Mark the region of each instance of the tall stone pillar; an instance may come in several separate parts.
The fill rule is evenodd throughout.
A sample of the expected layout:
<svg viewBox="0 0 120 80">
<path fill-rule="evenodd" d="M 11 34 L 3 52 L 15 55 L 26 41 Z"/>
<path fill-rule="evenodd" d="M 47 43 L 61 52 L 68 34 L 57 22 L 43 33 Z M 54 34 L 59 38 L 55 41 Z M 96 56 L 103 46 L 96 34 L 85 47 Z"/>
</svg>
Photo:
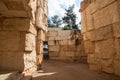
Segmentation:
<svg viewBox="0 0 120 80">
<path fill-rule="evenodd" d="M 21 72 L 26 71 L 24 72 L 31 71 L 35 71 L 37 68 L 37 48 L 36 49 L 37 43 L 37 36 L 38 30 L 42 30 L 42 28 L 39 28 L 36 23 L 37 20 L 36 16 L 37 15 L 36 12 L 39 11 L 41 15 L 38 15 L 37 17 L 43 17 L 44 13 L 45 15 L 45 10 L 47 11 L 47 0 L 46 1 L 42 0 L 0 0 L 0 70 L 9 70 L 16 71 L 16 70 Z M 38 6 L 37 2 L 40 1 L 42 2 L 40 2 L 43 6 L 40 7 L 41 10 L 43 10 L 43 12 L 40 12 L 37 7 Z M 43 23 L 39 25 L 41 26 L 47 22 L 42 18 L 41 21 L 45 21 L 46 22 L 41 22 Z M 45 29 L 47 29 L 47 25 L 44 25 Z M 45 18 L 46 19 L 47 17 L 47 13 Z M 44 6 L 45 4 L 46 6 Z M 41 36 L 40 34 L 39 36 Z"/>
</svg>

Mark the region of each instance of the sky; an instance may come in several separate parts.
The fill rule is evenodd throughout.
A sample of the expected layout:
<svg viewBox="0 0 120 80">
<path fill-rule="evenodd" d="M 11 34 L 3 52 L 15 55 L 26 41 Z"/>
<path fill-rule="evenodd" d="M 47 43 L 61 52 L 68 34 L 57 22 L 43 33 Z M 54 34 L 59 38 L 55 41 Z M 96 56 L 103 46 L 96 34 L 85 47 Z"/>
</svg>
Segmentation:
<svg viewBox="0 0 120 80">
<path fill-rule="evenodd" d="M 62 18 L 65 14 L 65 8 L 67 8 L 72 5 L 74 4 L 75 6 L 74 11 L 77 17 L 77 25 L 80 21 L 80 17 L 81 19 L 79 11 L 80 7 L 80 2 L 83 0 L 48 0 L 48 9 L 49 15 L 47 16 L 51 17 L 52 16 L 57 15 Z"/>
</svg>

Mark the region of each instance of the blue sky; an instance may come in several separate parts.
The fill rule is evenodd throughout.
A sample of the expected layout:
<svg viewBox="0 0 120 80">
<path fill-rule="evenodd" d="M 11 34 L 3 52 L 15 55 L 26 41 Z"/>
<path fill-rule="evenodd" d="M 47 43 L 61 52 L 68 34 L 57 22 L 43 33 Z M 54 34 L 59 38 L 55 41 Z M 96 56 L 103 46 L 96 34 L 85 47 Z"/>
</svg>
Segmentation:
<svg viewBox="0 0 120 80">
<path fill-rule="evenodd" d="M 81 22 L 80 21 L 80 17 L 81 19 L 79 11 L 80 7 L 80 2 L 83 0 L 48 0 L 48 5 L 49 13 L 49 17 L 56 15 L 59 15 L 59 17 L 63 17 L 65 12 L 64 8 L 68 8 L 70 5 L 75 4 L 75 6 L 74 11 L 77 16 L 77 23 Z"/>
</svg>

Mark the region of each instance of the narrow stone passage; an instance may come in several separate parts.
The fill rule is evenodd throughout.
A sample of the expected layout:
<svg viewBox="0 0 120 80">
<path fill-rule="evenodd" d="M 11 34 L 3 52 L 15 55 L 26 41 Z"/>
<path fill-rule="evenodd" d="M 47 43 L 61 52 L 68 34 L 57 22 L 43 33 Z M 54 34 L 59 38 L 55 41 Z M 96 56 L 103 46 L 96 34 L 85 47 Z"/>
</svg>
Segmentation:
<svg viewBox="0 0 120 80">
<path fill-rule="evenodd" d="M 44 61 L 42 67 L 43 67 L 44 73 L 37 73 L 37 72 L 33 74 L 33 80 L 120 80 L 120 77 L 119 77 L 112 75 L 104 73 L 100 73 L 89 70 L 88 65 L 86 64 L 74 63 L 70 63 L 58 61 Z"/>
</svg>

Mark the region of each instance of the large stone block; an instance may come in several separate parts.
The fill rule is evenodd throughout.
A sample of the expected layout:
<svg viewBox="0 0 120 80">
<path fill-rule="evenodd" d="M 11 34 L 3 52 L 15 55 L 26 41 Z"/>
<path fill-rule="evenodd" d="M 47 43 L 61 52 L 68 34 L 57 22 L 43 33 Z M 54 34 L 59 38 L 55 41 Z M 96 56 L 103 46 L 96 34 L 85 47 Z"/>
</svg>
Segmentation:
<svg viewBox="0 0 120 80">
<path fill-rule="evenodd" d="M 120 76 L 120 61 L 119 60 L 115 60 L 114 62 L 114 66 L 115 74 Z"/>
<path fill-rule="evenodd" d="M 115 39 L 115 49 L 116 51 L 115 60 L 120 60 L 120 39 Z"/>
<path fill-rule="evenodd" d="M 45 41 L 45 32 L 44 31 L 40 29 L 39 31 L 38 29 L 38 40 L 43 41 Z"/>
<path fill-rule="evenodd" d="M 86 32 L 82 34 L 83 36 L 83 40 L 85 41 L 89 40 L 88 33 L 89 32 Z"/>
<path fill-rule="evenodd" d="M 115 54 L 114 44 L 114 40 L 112 39 L 107 39 L 109 40 L 99 41 L 95 42 L 95 56 L 99 58 L 108 59 L 113 58 L 113 57 Z"/>
<path fill-rule="evenodd" d="M 86 16 L 86 11 L 83 11 L 81 14 L 81 23 L 82 27 L 81 28 L 81 32 L 83 33 L 87 31 L 87 27 Z"/>
<path fill-rule="evenodd" d="M 58 31 L 58 36 L 59 36 L 62 37 L 60 36 L 67 37 L 71 35 L 71 30 L 63 30 L 61 31 L 62 30 Z"/>
<path fill-rule="evenodd" d="M 59 40 L 59 45 L 68 45 L 68 40 Z"/>
<path fill-rule="evenodd" d="M 117 0 L 106 0 L 102 1 L 100 0 L 96 0 L 96 2 L 98 9 L 100 9 L 110 5 L 111 4 L 112 4 Z"/>
<path fill-rule="evenodd" d="M 26 0 L 19 1 L 21 0 L 18 1 L 14 0 L 15 1 L 11 0 L 13 1 L 9 0 L 5 1 L 7 0 L 4 0 L 0 1 L 1 6 L 0 4 L 0 14 L 5 17 L 22 17 L 35 18 L 35 12 L 37 7 L 36 2 L 37 0 L 32 1 L 30 0 L 26 1 Z"/>
<path fill-rule="evenodd" d="M 91 31 L 89 31 L 87 37 L 88 35 L 88 38 L 92 41 L 96 41 L 101 40 L 108 39 L 113 37 L 112 29 L 112 25 L 108 25 L 108 26 L 101 28 Z"/>
<path fill-rule="evenodd" d="M 15 31 L 14 32 L 12 31 L 0 31 L 0 51 L 18 51 L 20 48 L 20 33 Z"/>
<path fill-rule="evenodd" d="M 103 71 L 109 73 L 114 73 L 114 64 L 112 63 L 114 63 L 113 60 L 114 59 L 101 59 L 102 72 Z"/>
<path fill-rule="evenodd" d="M 59 52 L 51 51 L 49 53 L 50 58 L 51 57 L 58 57 L 59 56 Z"/>
<path fill-rule="evenodd" d="M 64 49 L 62 50 L 67 51 L 76 51 L 76 46 L 74 45 L 67 45 L 69 46 L 64 46 Z M 66 48 L 65 49 L 65 47 L 66 47 Z"/>
<path fill-rule="evenodd" d="M 60 58 L 58 57 L 50 57 L 51 60 L 60 60 Z"/>
<path fill-rule="evenodd" d="M 89 64 L 97 64 L 97 59 L 94 54 L 88 54 L 87 61 Z"/>
<path fill-rule="evenodd" d="M 57 31 L 64 30 L 62 28 L 48 28 L 48 31 Z"/>
<path fill-rule="evenodd" d="M 58 36 L 53 39 L 57 40 L 66 40 L 72 38 L 69 36 Z"/>
<path fill-rule="evenodd" d="M 36 57 L 36 51 L 34 50 L 31 52 L 25 52 L 24 55 L 24 70 L 25 72 L 30 71 L 32 72 L 36 70 L 37 68 L 36 63 L 37 63 L 36 59 L 37 55 Z"/>
<path fill-rule="evenodd" d="M 69 39 L 68 41 L 68 45 L 76 45 L 76 40 L 74 38 L 73 40 Z"/>
<path fill-rule="evenodd" d="M 16 51 L 13 52 L 9 51 L 3 51 L 5 52 L 0 52 L 0 70 L 7 71 L 8 70 L 17 71 L 21 71 L 21 73 L 24 69 L 24 57 L 23 56 L 24 52 L 20 52 Z"/>
<path fill-rule="evenodd" d="M 36 39 L 35 35 L 34 35 L 30 33 L 26 33 L 25 38 L 26 36 L 25 41 L 25 51 L 30 51 L 35 50 L 36 46 Z"/>
<path fill-rule="evenodd" d="M 47 41 L 48 39 L 48 41 L 51 40 L 56 40 L 55 37 L 48 37 Z"/>
<path fill-rule="evenodd" d="M 60 46 L 58 45 L 52 45 L 54 46 L 49 46 L 49 51 L 54 51 L 58 52 L 60 50 Z"/>
<path fill-rule="evenodd" d="M 65 52 L 66 56 L 69 57 L 75 57 L 75 52 L 70 51 L 72 52 L 67 51 L 69 52 Z"/>
<path fill-rule="evenodd" d="M 116 38 L 120 38 L 120 22 L 116 22 L 118 23 L 114 23 L 113 26 L 113 33 Z"/>
<path fill-rule="evenodd" d="M 118 11 L 117 2 L 114 2 L 114 3 L 98 11 L 93 15 L 94 17 L 94 26 L 95 28 L 99 28 L 105 26 L 119 21 L 119 16 Z M 103 2 L 102 1 L 102 3 L 103 3 Z M 103 16 L 103 14 L 104 14 L 104 15 Z M 110 15 L 112 16 L 109 16 Z"/>
<path fill-rule="evenodd" d="M 48 45 L 55 45 L 55 41 L 53 40 L 48 40 Z"/>
<path fill-rule="evenodd" d="M 95 46 L 94 42 L 89 41 L 85 41 L 84 44 L 86 54 L 93 53 L 94 53 L 95 47 Z"/>
<path fill-rule="evenodd" d="M 14 31 L 14 30 L 21 31 L 25 31 L 30 32 L 36 35 L 37 31 L 35 26 L 31 23 L 30 19 L 26 18 L 9 18 L 7 19 L 3 19 L 3 30 L 7 30 Z"/>
<path fill-rule="evenodd" d="M 94 20 L 93 19 L 93 15 L 92 15 L 90 10 L 92 10 L 90 8 L 92 7 L 90 6 L 86 8 L 86 21 L 87 31 L 94 29 L 94 25 L 93 24 Z"/>
<path fill-rule="evenodd" d="M 58 34 L 58 32 L 56 31 L 48 31 L 47 36 L 52 37 L 56 37 Z"/>
<path fill-rule="evenodd" d="M 63 56 L 65 59 L 66 56 L 65 51 L 61 50 L 59 54 L 61 59 Z"/>
</svg>

